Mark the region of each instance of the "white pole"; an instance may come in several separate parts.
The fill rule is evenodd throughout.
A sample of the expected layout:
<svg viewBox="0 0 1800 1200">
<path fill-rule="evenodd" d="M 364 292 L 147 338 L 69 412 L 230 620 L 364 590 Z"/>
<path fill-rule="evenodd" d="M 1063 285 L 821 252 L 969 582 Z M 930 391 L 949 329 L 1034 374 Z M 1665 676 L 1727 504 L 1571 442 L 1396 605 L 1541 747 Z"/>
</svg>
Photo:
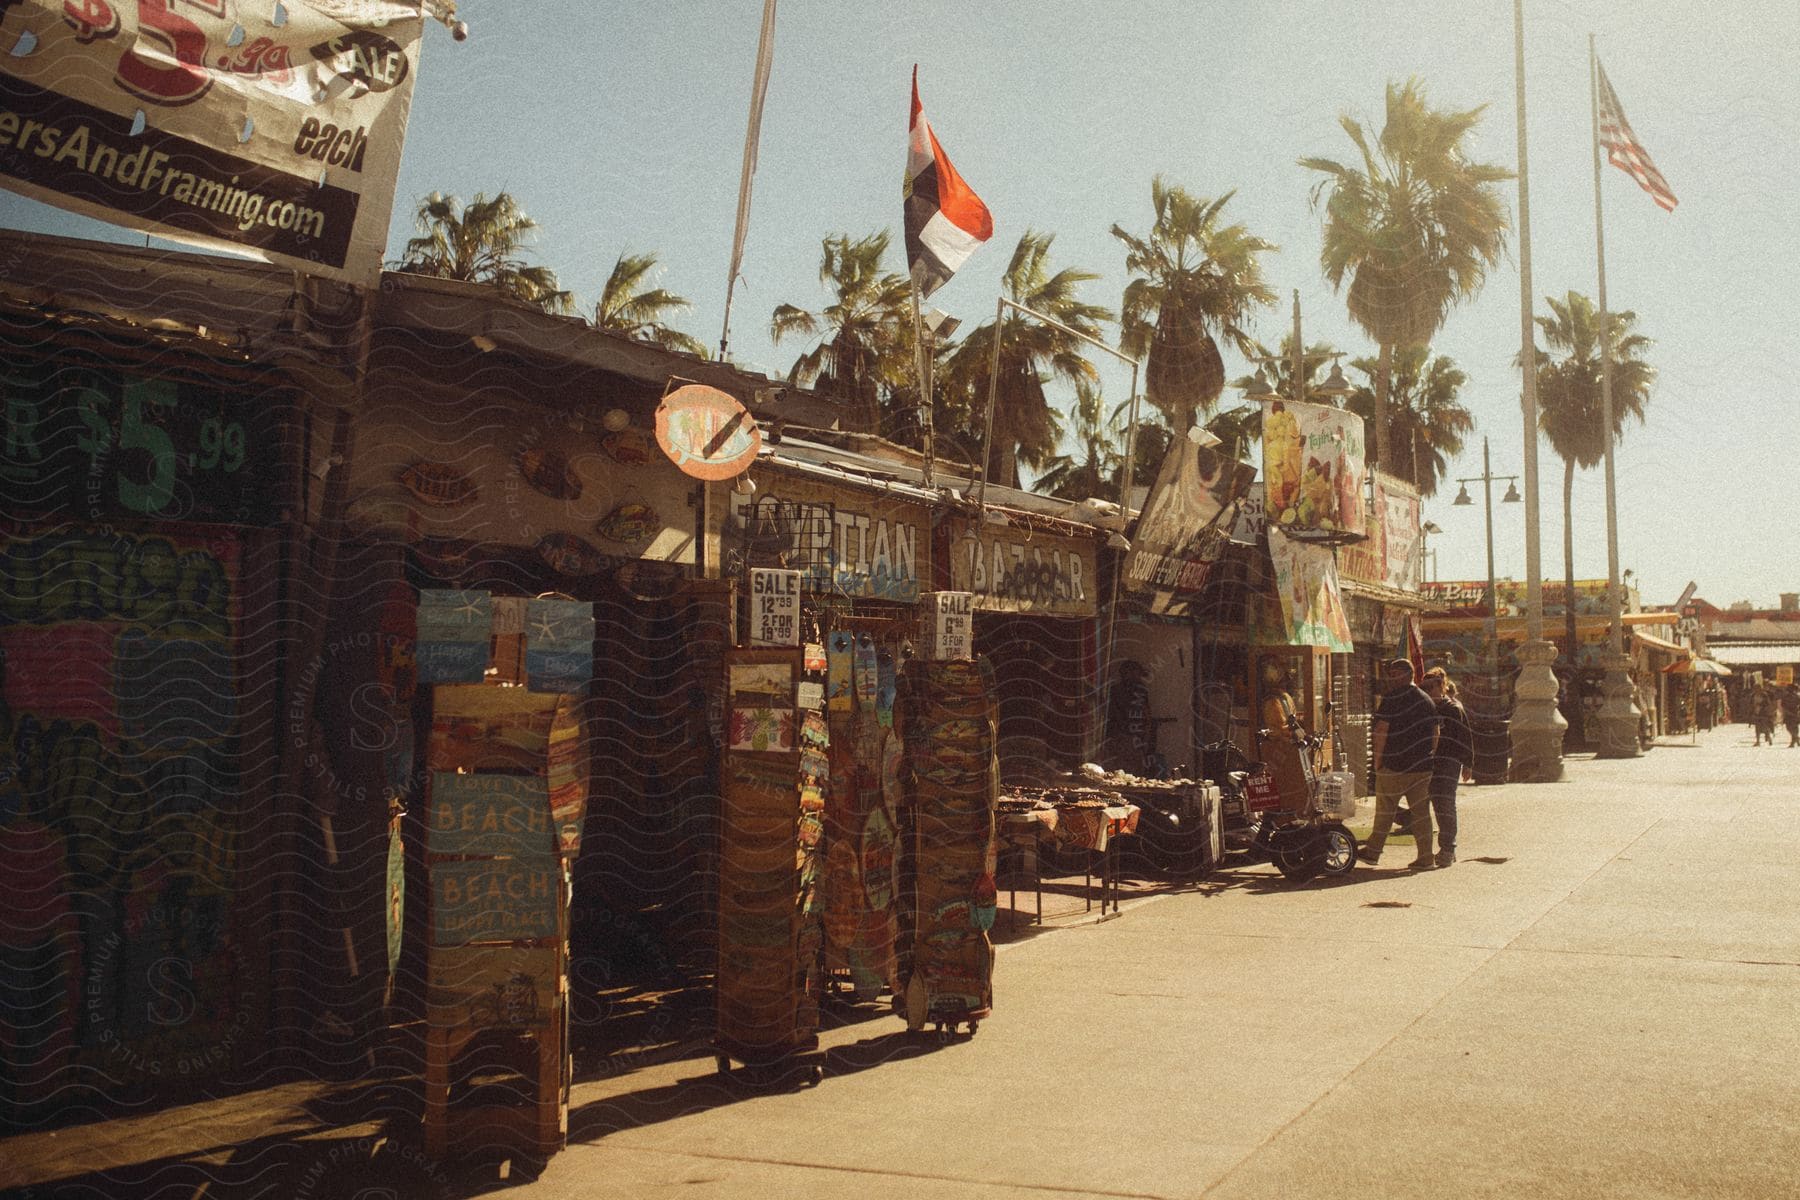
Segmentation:
<svg viewBox="0 0 1800 1200">
<path fill-rule="evenodd" d="M 1642 753 L 1638 738 L 1638 715 L 1623 647 L 1620 573 L 1618 552 L 1612 388 L 1612 342 L 1607 300 L 1602 203 L 1599 104 L 1599 72 L 1594 34 L 1589 35 L 1590 64 L 1591 144 L 1594 180 L 1597 268 L 1598 343 L 1601 356 L 1602 414 L 1608 566 L 1608 602 L 1609 628 L 1601 718 L 1601 744 L 1597 753 L 1605 757 L 1635 757 Z"/>
<path fill-rule="evenodd" d="M 918 285 L 915 280 L 911 285 L 912 316 L 919 395 L 923 458 L 922 482 L 927 491 L 934 486 L 934 422 L 930 355 L 926 344 L 921 309 L 921 297 Z M 879 434 L 880 430 L 871 431 Z"/>
<path fill-rule="evenodd" d="M 1562 777 L 1562 741 L 1568 725 L 1556 707 L 1558 685 L 1551 666 L 1556 651 L 1543 637 L 1538 461 L 1538 409 L 1530 229 L 1523 12 L 1523 0 L 1514 0 L 1515 72 L 1517 111 L 1519 240 L 1521 295 L 1521 334 L 1524 502 L 1526 530 L 1526 597 L 1527 641 L 1517 650 L 1521 668 L 1515 684 L 1510 730 L 1512 749 L 1511 778 L 1525 782 L 1552 782 Z"/>
<path fill-rule="evenodd" d="M 760 138 L 760 125 L 772 62 L 773 40 L 777 0 L 765 0 L 741 167 L 740 186 L 720 346 L 720 360 L 729 360 L 729 326 L 735 283 L 739 273 L 748 224 L 753 178 L 756 166 Z"/>
</svg>

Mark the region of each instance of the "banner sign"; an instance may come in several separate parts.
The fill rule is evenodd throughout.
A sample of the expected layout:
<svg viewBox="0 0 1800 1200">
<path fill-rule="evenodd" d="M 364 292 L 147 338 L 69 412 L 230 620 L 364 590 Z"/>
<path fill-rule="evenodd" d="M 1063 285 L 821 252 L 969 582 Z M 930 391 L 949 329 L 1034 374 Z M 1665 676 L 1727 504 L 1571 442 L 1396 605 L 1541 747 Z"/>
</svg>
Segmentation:
<svg viewBox="0 0 1800 1200">
<path fill-rule="evenodd" d="M 1265 502 L 1269 522 L 1304 540 L 1350 541 L 1365 535 L 1363 420 L 1354 413 L 1329 406 L 1267 400 L 1263 413 L 1263 439 Z"/>
<path fill-rule="evenodd" d="M 0 186 L 63 209 L 192 245 L 236 251 L 321 276 L 368 285 L 379 274 L 417 65 L 423 23 L 418 4 L 386 0 L 303 0 L 255 5 L 207 0 L 10 0 L 0 10 L 0 165 Z"/>
<path fill-rule="evenodd" d="M 1229 535 L 1232 542 L 1250 546 L 1262 546 L 1267 525 L 1263 482 L 1259 480 L 1250 485 L 1239 499 L 1233 514 L 1232 526 Z"/>
<path fill-rule="evenodd" d="M 1092 537 L 1068 537 L 959 518 L 947 521 L 951 589 L 973 594 L 975 609 L 1063 617 L 1092 617 L 1097 613 L 1095 587 L 1095 545 Z"/>
<path fill-rule="evenodd" d="M 1353 645 L 1337 577 L 1336 565 L 1329 547 L 1298 541 L 1272 525 L 1268 531 L 1269 548 L 1284 620 L 1286 645 L 1317 646 L 1338 653 L 1351 653 Z"/>
<path fill-rule="evenodd" d="M 1178 437 L 1172 442 L 1136 526 L 1124 567 L 1126 585 L 1134 590 L 1153 593 L 1150 611 L 1176 615 L 1204 584 L 1210 568 L 1223 551 L 1224 533 L 1214 527 L 1227 507 L 1244 494 L 1254 480 L 1254 468 L 1198 446 L 1188 438 Z"/>
<path fill-rule="evenodd" d="M 1420 554 L 1420 499 L 1410 485 L 1377 471 L 1372 475 L 1373 513 L 1367 527 L 1368 536 L 1365 541 L 1345 545 L 1340 551 L 1339 568 L 1342 579 L 1416 593 L 1419 588 L 1422 562 Z"/>
</svg>

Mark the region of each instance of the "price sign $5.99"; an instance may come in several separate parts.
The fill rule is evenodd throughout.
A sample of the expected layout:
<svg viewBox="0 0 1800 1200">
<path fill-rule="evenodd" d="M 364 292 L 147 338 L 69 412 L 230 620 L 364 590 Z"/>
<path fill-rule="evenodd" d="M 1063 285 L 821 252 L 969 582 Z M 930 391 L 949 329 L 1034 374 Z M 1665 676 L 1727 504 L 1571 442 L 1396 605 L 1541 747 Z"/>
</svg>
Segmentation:
<svg viewBox="0 0 1800 1200">
<path fill-rule="evenodd" d="M 229 475 L 238 472 L 247 461 L 244 425 L 215 416 L 202 417 L 192 428 L 192 437 L 178 448 L 176 435 L 188 433 L 188 422 L 171 420 L 178 412 L 178 387 L 170 381 L 125 376 L 116 398 L 94 387 L 81 388 L 76 395 L 77 411 L 85 428 L 77 435 L 77 445 L 87 453 L 96 475 L 103 459 L 113 452 L 141 451 L 147 464 L 141 471 L 115 467 L 116 502 L 130 511 L 147 514 L 162 513 L 174 499 L 178 474 L 219 473 Z"/>
</svg>

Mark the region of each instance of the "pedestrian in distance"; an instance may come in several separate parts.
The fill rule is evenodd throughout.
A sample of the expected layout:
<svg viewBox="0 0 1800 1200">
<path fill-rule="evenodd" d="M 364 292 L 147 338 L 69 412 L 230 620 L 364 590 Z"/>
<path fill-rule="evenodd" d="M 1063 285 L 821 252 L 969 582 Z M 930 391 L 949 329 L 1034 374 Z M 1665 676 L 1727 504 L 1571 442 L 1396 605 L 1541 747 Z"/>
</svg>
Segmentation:
<svg viewBox="0 0 1800 1200">
<path fill-rule="evenodd" d="M 1781 690 L 1780 701 L 1781 715 L 1783 723 L 1790 736 L 1790 747 L 1800 746 L 1800 686 L 1790 682 Z"/>
<path fill-rule="evenodd" d="M 1765 741 L 1772 746 L 1776 709 L 1776 702 L 1771 688 L 1765 682 L 1755 689 L 1752 699 L 1752 720 L 1755 730 L 1755 740 L 1752 745 L 1761 746 Z"/>
<path fill-rule="evenodd" d="M 1410 869 L 1429 869 L 1436 864 L 1431 852 L 1432 827 L 1430 795 L 1433 761 L 1438 751 L 1439 717 L 1434 701 L 1414 683 L 1414 668 L 1408 659 L 1396 658 L 1384 667 L 1385 694 L 1375 713 L 1372 756 L 1376 774 L 1376 807 L 1373 827 L 1358 856 L 1370 866 L 1378 862 L 1393 823 L 1396 805 L 1403 796 L 1408 801 L 1417 852 Z"/>
<path fill-rule="evenodd" d="M 1437 850 L 1434 864 L 1445 869 L 1454 863 L 1458 829 L 1457 795 L 1459 783 L 1470 774 L 1473 761 L 1472 728 L 1466 710 L 1458 698 L 1456 686 L 1441 667 L 1432 667 L 1424 676 L 1424 692 L 1433 699 L 1439 720 L 1437 751 L 1432 761 L 1430 788 L 1430 805 L 1437 824 Z M 1430 845 L 1425 842 L 1421 857 Z"/>
</svg>

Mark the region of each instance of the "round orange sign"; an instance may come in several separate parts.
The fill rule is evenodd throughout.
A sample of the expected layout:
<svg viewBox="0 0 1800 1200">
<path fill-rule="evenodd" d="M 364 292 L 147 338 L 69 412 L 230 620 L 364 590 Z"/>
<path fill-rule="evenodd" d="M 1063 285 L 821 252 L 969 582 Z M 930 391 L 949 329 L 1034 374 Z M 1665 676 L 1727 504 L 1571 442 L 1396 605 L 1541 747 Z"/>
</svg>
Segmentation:
<svg viewBox="0 0 1800 1200">
<path fill-rule="evenodd" d="M 752 464 L 761 446 L 761 433 L 753 417 L 737 399 L 718 389 L 692 383 L 665 395 L 655 415 L 656 438 L 661 448 L 682 473 L 704 480 L 727 480 L 739 475 Z"/>
</svg>

